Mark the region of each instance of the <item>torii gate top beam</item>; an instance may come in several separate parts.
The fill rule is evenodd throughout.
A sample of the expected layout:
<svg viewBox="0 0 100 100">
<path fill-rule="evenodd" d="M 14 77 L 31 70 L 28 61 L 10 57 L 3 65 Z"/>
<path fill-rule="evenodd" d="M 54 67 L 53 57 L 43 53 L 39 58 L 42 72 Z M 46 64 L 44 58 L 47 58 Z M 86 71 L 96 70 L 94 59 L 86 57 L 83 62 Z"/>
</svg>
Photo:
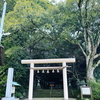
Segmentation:
<svg viewBox="0 0 100 100">
<path fill-rule="evenodd" d="M 75 62 L 75 58 L 61 58 L 59 59 L 39 59 L 31 60 L 33 59 L 27 60 L 21 60 L 21 63 L 24 64 L 28 64 L 32 63 L 37 64 L 41 64 L 54 63 L 64 63 L 62 62 L 70 63 L 74 63 Z"/>
</svg>

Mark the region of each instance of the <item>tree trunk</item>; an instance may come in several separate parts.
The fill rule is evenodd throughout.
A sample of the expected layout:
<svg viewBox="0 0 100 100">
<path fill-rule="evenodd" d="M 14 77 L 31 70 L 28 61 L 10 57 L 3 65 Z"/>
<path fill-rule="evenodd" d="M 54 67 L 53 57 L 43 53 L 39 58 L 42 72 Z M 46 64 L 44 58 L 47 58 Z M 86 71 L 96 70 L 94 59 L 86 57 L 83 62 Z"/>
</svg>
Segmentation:
<svg viewBox="0 0 100 100">
<path fill-rule="evenodd" d="M 93 66 L 93 59 L 91 57 L 90 60 L 87 56 L 86 60 L 87 72 L 87 80 L 92 81 L 90 80 L 95 80 L 94 76 L 93 72 L 94 74 L 94 70 L 95 68 Z"/>
<path fill-rule="evenodd" d="M 94 76 L 93 72 L 94 74 L 94 69 L 96 68 L 91 67 L 87 69 L 87 80 L 92 81 L 90 80 L 95 80 Z"/>
</svg>

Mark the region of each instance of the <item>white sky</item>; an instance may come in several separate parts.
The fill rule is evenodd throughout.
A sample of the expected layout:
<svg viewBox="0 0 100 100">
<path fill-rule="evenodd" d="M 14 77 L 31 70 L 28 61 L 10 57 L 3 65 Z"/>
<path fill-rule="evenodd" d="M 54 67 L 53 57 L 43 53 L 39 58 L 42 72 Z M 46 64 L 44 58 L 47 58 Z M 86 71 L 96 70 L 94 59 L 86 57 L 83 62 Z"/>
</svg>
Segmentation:
<svg viewBox="0 0 100 100">
<path fill-rule="evenodd" d="M 61 2 L 66 0 L 54 0 L 57 2 Z"/>
<path fill-rule="evenodd" d="M 58 3 L 59 2 L 67 1 L 65 0 L 54 0 Z M 52 0 L 50 0 L 50 1 L 51 1 Z"/>
</svg>

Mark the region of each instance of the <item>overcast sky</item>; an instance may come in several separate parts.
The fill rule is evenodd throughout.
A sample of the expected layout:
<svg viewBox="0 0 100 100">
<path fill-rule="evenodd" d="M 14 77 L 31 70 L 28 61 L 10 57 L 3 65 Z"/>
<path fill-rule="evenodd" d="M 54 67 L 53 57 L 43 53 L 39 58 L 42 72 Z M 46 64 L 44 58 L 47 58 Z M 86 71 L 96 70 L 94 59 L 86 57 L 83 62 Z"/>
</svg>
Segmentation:
<svg viewBox="0 0 100 100">
<path fill-rule="evenodd" d="M 57 3 L 62 1 L 66 1 L 64 0 L 55 0 Z M 50 0 L 50 1 L 51 1 L 52 0 Z"/>
<path fill-rule="evenodd" d="M 55 0 L 57 2 L 64 1 L 66 0 Z"/>
</svg>

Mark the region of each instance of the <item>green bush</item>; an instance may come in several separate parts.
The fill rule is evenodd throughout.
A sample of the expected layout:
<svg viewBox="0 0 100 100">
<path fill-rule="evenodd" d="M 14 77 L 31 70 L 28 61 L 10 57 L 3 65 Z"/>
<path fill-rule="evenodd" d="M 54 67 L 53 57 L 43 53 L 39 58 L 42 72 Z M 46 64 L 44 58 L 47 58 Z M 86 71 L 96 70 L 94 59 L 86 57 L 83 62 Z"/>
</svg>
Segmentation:
<svg viewBox="0 0 100 100">
<path fill-rule="evenodd" d="M 100 100 L 100 79 L 99 81 L 95 82 L 97 81 L 93 81 L 89 82 L 89 84 L 92 88 L 92 95 L 94 99 L 95 100 Z"/>
</svg>

